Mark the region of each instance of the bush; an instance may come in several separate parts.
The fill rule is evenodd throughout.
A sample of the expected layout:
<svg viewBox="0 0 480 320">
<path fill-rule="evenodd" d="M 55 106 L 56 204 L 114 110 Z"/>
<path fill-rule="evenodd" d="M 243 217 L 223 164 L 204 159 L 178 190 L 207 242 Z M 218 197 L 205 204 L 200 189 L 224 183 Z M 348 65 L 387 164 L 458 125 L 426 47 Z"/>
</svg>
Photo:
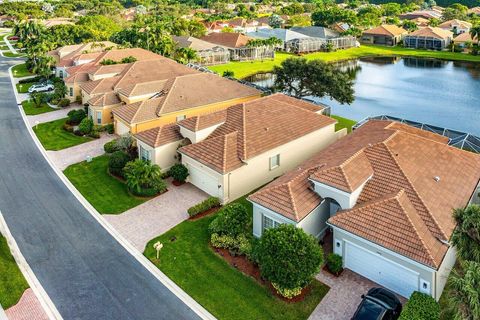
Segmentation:
<svg viewBox="0 0 480 320">
<path fill-rule="evenodd" d="M 59 108 L 64 108 L 70 105 L 70 100 L 65 98 L 64 98 L 60 100 L 59 101 L 57 105 Z"/>
<path fill-rule="evenodd" d="M 326 262 L 328 270 L 333 273 L 336 274 L 337 274 L 342 271 L 343 267 L 342 257 L 339 255 L 334 253 L 330 253 L 327 257 L 327 262 Z"/>
<path fill-rule="evenodd" d="M 211 243 L 213 247 L 228 249 L 232 255 L 246 255 L 250 259 L 252 251 L 252 239 L 243 234 L 237 235 L 239 236 L 234 237 L 227 235 L 220 235 L 216 233 L 211 234 Z"/>
<path fill-rule="evenodd" d="M 63 128 L 65 131 L 73 133 L 74 129 L 73 126 L 69 125 L 68 123 L 64 123 L 63 126 Z"/>
<path fill-rule="evenodd" d="M 72 110 L 66 115 L 68 116 L 67 123 L 71 125 L 77 125 L 87 116 L 84 110 L 82 109 L 78 109 L 76 110 Z"/>
<path fill-rule="evenodd" d="M 438 320 L 440 316 L 440 307 L 433 297 L 416 291 L 413 292 L 408 301 L 405 305 L 401 314 L 399 320 Z"/>
<path fill-rule="evenodd" d="M 209 228 L 210 234 L 216 233 L 220 235 L 227 235 L 235 237 L 241 234 L 247 235 L 251 234 L 252 217 L 251 216 L 243 205 L 238 203 L 232 203 L 222 208 L 219 212 L 216 218 L 210 223 Z"/>
<path fill-rule="evenodd" d="M 278 284 L 274 283 L 272 283 L 272 286 L 276 289 L 277 293 L 288 299 L 292 299 L 292 298 L 301 294 L 302 288 L 300 287 L 289 289 L 281 288 Z"/>
<path fill-rule="evenodd" d="M 91 133 L 94 127 L 93 120 L 89 118 L 84 118 L 80 123 L 78 128 L 81 133 L 85 135 Z"/>
<path fill-rule="evenodd" d="M 117 143 L 115 139 L 104 144 L 104 151 L 107 153 L 113 153 L 120 150 L 120 149 L 117 145 Z"/>
<path fill-rule="evenodd" d="M 36 76 L 31 78 L 23 79 L 19 80 L 18 83 L 20 84 L 33 83 L 42 82 L 46 79 L 42 76 Z"/>
<path fill-rule="evenodd" d="M 94 127 L 92 131 L 87 135 L 90 137 L 96 139 L 100 138 L 100 131 L 96 128 Z"/>
<path fill-rule="evenodd" d="M 189 174 L 187 167 L 182 164 L 178 163 L 172 166 L 169 171 L 169 175 L 176 181 L 181 182 L 185 182 Z"/>
<path fill-rule="evenodd" d="M 110 174 L 123 178 L 124 176 L 123 170 L 126 165 L 130 160 L 130 157 L 124 152 L 120 151 L 116 151 L 110 156 L 108 164 L 108 169 L 110 173 Z"/>
<path fill-rule="evenodd" d="M 135 160 L 127 163 L 124 169 L 124 175 L 126 179 L 129 190 L 134 194 L 141 195 L 147 192 L 151 195 L 154 189 L 156 194 L 163 192 L 167 190 L 166 184 L 163 180 L 161 170 L 159 166 L 140 159 Z"/>
<path fill-rule="evenodd" d="M 265 230 L 257 245 L 255 247 L 255 255 L 258 261 L 262 277 L 277 285 L 282 290 L 295 290 L 307 286 L 319 271 L 323 258 L 323 251 L 313 236 L 307 234 L 301 229 L 289 224 L 283 224 L 278 227 Z"/>
<path fill-rule="evenodd" d="M 215 197 L 210 197 L 191 207 L 187 210 L 188 214 L 192 217 L 196 215 L 206 211 L 213 208 L 218 207 L 220 206 L 220 202 L 219 198 Z"/>
<path fill-rule="evenodd" d="M 112 124 L 108 124 L 104 126 L 105 130 L 108 134 L 113 134 L 114 132 L 114 125 Z"/>
</svg>

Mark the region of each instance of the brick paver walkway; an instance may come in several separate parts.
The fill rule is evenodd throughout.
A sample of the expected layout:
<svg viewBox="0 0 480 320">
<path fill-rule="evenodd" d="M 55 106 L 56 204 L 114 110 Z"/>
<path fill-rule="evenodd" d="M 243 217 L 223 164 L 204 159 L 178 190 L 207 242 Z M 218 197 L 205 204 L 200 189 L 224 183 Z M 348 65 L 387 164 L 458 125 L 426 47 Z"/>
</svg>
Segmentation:
<svg viewBox="0 0 480 320">
<path fill-rule="evenodd" d="M 360 295 L 366 294 L 369 289 L 373 287 L 381 287 L 381 286 L 347 269 L 345 269 L 340 277 L 336 277 L 323 270 L 316 276 L 317 279 L 331 288 L 324 298 L 309 317 L 309 320 L 350 320 L 362 299 Z M 407 300 L 399 296 L 400 301 L 403 303 Z"/>
<path fill-rule="evenodd" d="M 125 212 L 119 215 L 104 215 L 107 221 L 128 240 L 141 252 L 143 252 L 148 241 L 164 233 L 181 222 L 188 218 L 187 209 L 208 197 L 208 195 L 194 186 L 188 183 L 177 187 L 171 184 L 169 179 L 168 186 L 169 191 L 155 198 Z"/>
<path fill-rule="evenodd" d="M 112 135 L 104 134 L 98 139 L 65 149 L 57 151 L 47 151 L 47 154 L 54 164 L 58 168 L 62 171 L 70 165 L 86 160 L 86 156 L 94 157 L 99 156 L 105 153 L 103 148 L 104 144 L 114 139 L 118 138 L 118 136 L 113 134 Z"/>
<path fill-rule="evenodd" d="M 43 309 L 39 301 L 33 292 L 32 288 L 28 288 L 24 293 L 19 301 L 16 305 L 11 307 L 5 311 L 6 315 L 9 320 L 47 320 L 49 319 L 47 315 Z"/>
</svg>

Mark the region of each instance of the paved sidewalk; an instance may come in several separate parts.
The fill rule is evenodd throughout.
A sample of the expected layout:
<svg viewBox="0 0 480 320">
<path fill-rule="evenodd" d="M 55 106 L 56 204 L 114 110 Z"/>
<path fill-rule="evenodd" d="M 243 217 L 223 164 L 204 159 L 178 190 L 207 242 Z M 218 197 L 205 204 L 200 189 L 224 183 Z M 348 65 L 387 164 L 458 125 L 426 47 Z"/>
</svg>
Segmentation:
<svg viewBox="0 0 480 320">
<path fill-rule="evenodd" d="M 77 163 L 86 160 L 86 157 L 89 156 L 94 157 L 99 156 L 105 153 L 103 148 L 104 144 L 119 137 L 113 134 L 103 134 L 100 138 L 95 140 L 65 149 L 57 151 L 46 151 L 48 155 L 54 163 L 56 167 L 62 171 L 66 169 L 69 165 Z"/>
<path fill-rule="evenodd" d="M 369 289 L 373 287 L 381 287 L 381 286 L 347 269 L 344 270 L 340 277 L 335 277 L 322 269 L 320 273 L 316 275 L 316 279 L 329 286 L 330 290 L 329 291 L 310 316 L 308 320 L 350 320 L 362 299 L 360 295 L 366 294 Z M 402 297 L 399 297 L 402 304 L 407 300 Z"/>
<path fill-rule="evenodd" d="M 171 184 L 170 179 L 168 179 L 168 188 L 169 191 L 155 198 L 125 212 L 119 215 L 103 215 L 106 220 L 141 252 L 143 252 L 148 241 L 162 234 L 188 218 L 187 209 L 208 197 L 208 195 L 191 184 L 187 183 L 177 187 Z"/>
<path fill-rule="evenodd" d="M 69 111 L 80 108 L 82 107 L 78 105 L 75 105 L 49 112 L 47 112 L 42 114 L 34 115 L 27 116 L 28 122 L 32 127 L 37 124 L 36 123 L 36 122 L 41 123 L 48 122 L 64 118 L 66 118 Z"/>
<path fill-rule="evenodd" d="M 21 298 L 17 304 L 11 307 L 5 311 L 6 315 L 9 320 L 48 320 L 48 316 L 43 309 L 39 301 L 31 288 L 28 288 L 23 294 Z"/>
</svg>

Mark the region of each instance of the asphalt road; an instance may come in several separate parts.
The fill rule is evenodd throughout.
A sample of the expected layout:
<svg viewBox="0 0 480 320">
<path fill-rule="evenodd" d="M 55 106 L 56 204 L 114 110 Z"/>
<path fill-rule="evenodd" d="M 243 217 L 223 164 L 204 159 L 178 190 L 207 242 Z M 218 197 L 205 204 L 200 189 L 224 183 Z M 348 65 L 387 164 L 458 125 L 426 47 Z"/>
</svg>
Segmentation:
<svg viewBox="0 0 480 320">
<path fill-rule="evenodd" d="M 28 133 L 17 106 L 8 75 L 8 68 L 13 64 L 12 60 L 0 57 L 0 209 L 22 253 L 40 282 L 64 319 L 198 319 L 197 315 L 172 293 L 118 243 L 91 215 L 71 193 L 47 163 Z"/>
</svg>

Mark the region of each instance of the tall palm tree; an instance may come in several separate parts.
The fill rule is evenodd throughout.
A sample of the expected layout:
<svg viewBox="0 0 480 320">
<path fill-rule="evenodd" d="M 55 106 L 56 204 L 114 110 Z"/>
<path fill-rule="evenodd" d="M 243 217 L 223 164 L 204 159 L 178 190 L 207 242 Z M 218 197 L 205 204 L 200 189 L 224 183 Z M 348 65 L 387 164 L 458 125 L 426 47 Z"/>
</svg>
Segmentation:
<svg viewBox="0 0 480 320">
<path fill-rule="evenodd" d="M 480 319 L 480 263 L 472 261 L 466 261 L 461 264 L 463 271 L 453 270 L 451 275 L 448 280 L 450 288 L 449 293 L 449 306 L 454 316 L 453 320 L 476 320 Z"/>
<path fill-rule="evenodd" d="M 470 34 L 473 40 L 474 40 L 476 36 L 477 40 L 477 45 L 480 45 L 480 24 L 478 24 L 474 26 L 470 29 Z"/>
<path fill-rule="evenodd" d="M 453 213 L 453 217 L 457 224 L 451 239 L 451 243 L 456 247 L 458 257 L 464 260 L 471 260 L 480 263 L 480 206 L 476 205 L 471 205 L 464 209 L 456 209 Z"/>
</svg>

